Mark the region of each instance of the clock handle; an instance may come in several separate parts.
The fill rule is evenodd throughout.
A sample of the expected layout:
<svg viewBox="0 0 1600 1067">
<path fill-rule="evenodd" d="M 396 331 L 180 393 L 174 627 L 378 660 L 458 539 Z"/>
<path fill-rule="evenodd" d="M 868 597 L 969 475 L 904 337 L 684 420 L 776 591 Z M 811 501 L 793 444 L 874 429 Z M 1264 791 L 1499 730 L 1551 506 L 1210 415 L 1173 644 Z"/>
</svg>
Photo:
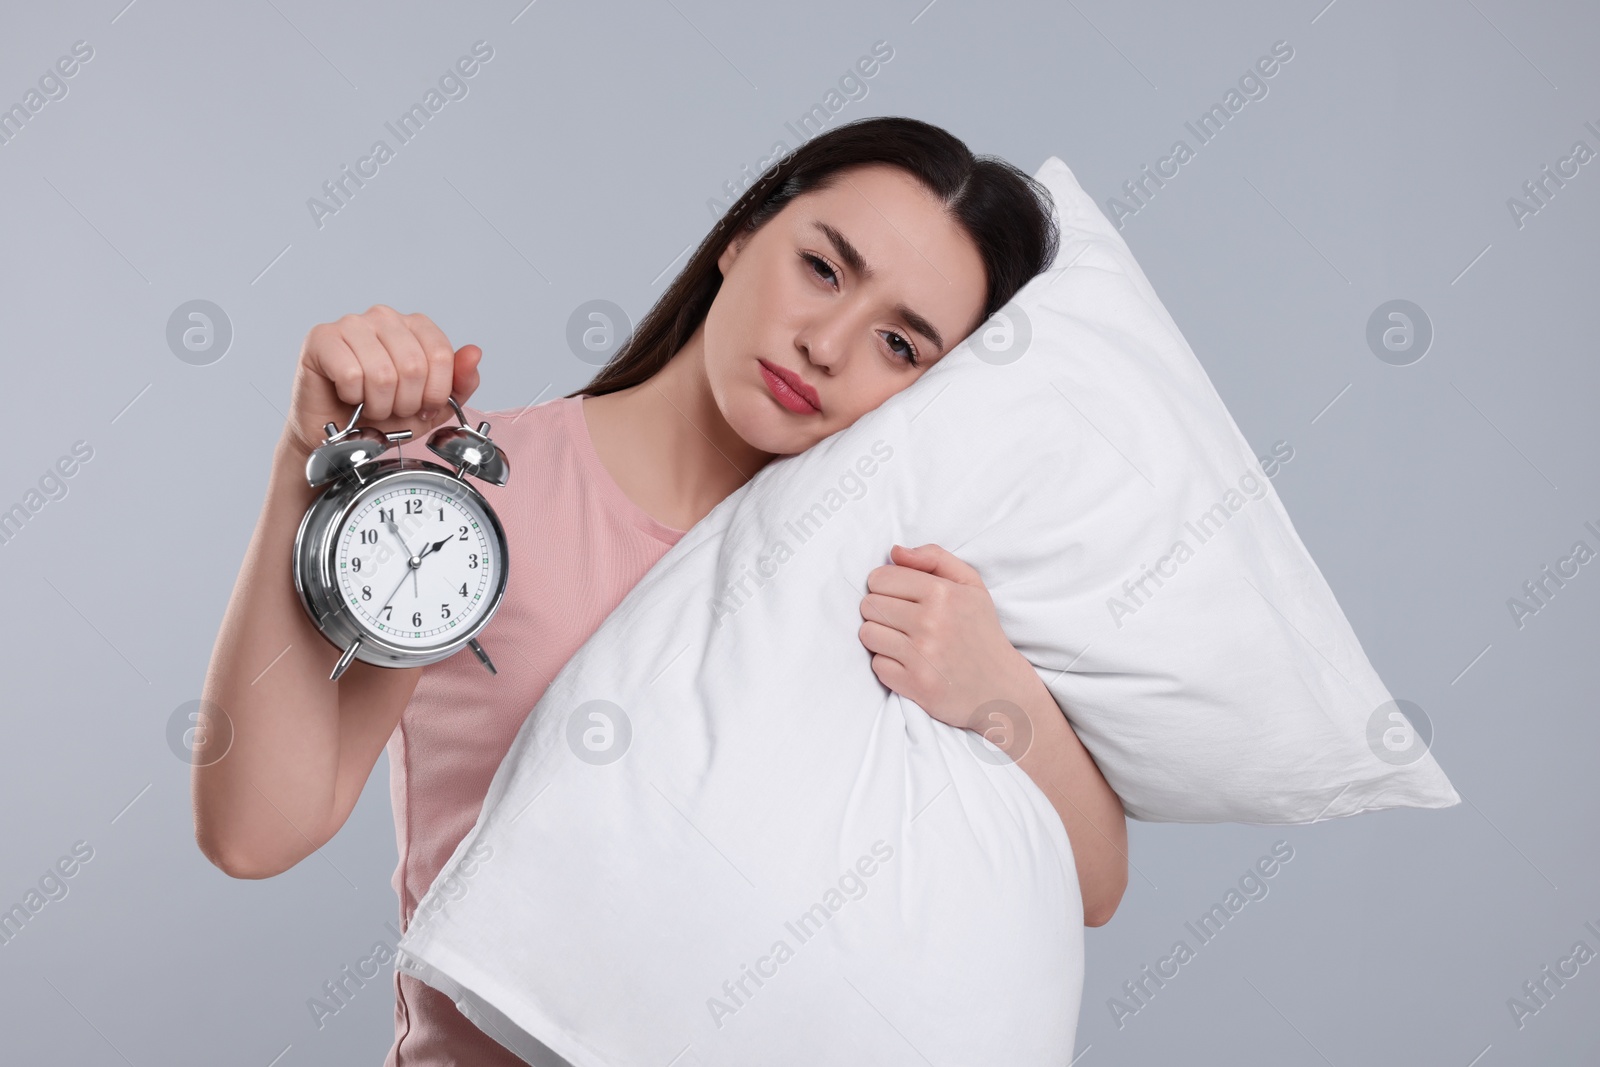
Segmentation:
<svg viewBox="0 0 1600 1067">
<path fill-rule="evenodd" d="M 477 656 L 486 668 L 493 674 L 498 673 L 487 653 L 478 642 L 476 638 L 471 638 L 468 643 Z"/>
<path fill-rule="evenodd" d="M 358 637 L 344 652 L 338 661 L 329 677 L 330 681 L 337 680 L 349 666 L 362 642 Z"/>
</svg>

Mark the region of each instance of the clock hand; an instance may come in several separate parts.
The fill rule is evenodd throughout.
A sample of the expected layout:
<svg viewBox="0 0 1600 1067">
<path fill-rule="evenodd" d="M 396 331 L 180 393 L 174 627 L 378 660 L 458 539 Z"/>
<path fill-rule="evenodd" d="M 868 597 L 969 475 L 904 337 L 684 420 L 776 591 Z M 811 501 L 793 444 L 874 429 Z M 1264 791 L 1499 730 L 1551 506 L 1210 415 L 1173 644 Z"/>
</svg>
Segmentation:
<svg viewBox="0 0 1600 1067">
<path fill-rule="evenodd" d="M 421 559 L 435 552 L 453 538 L 447 537 L 437 542 L 426 544 L 416 557 L 420 566 Z M 412 572 L 414 579 L 414 598 L 421 599 L 415 576 L 418 568 L 413 568 Z"/>
<path fill-rule="evenodd" d="M 402 574 L 402 579 L 398 582 L 389 595 L 377 611 L 380 612 L 386 608 L 392 600 L 394 596 L 403 585 L 406 574 Z M 414 573 L 414 568 L 409 567 L 409 558 L 406 569 L 408 573 Z"/>
<path fill-rule="evenodd" d="M 401 544 L 405 558 L 409 561 L 412 554 L 401 535 L 396 522 L 391 518 L 384 521 L 386 525 L 397 541 Z M 419 596 L 417 588 L 417 583 L 414 577 L 414 599 Z M 412 573 L 416 574 L 413 568 Z"/>
<path fill-rule="evenodd" d="M 416 554 L 416 560 L 420 566 L 423 557 L 439 550 L 445 545 L 450 543 L 452 537 L 446 537 L 442 540 L 422 545 L 422 550 Z M 416 581 L 412 581 L 411 586 L 411 596 L 416 597 L 421 597 L 421 593 L 416 590 Z M 411 576 L 416 576 L 416 568 L 411 568 Z"/>
<path fill-rule="evenodd" d="M 392 519 L 385 520 L 387 527 L 396 539 L 401 545 L 405 557 L 409 559 L 412 554 L 399 531 L 397 523 Z"/>
<path fill-rule="evenodd" d="M 414 597 L 419 595 L 416 591 L 415 575 L 418 568 L 411 565 L 411 561 L 414 557 L 419 565 L 422 558 L 432 553 L 449 541 L 448 537 L 439 541 L 425 545 L 417 556 L 411 557 L 408 553 L 406 572 L 377 611 L 382 611 L 392 601 L 393 597 L 404 584 L 404 578 L 409 575 L 414 577 Z M 389 525 L 394 528 L 392 520 Z"/>
</svg>

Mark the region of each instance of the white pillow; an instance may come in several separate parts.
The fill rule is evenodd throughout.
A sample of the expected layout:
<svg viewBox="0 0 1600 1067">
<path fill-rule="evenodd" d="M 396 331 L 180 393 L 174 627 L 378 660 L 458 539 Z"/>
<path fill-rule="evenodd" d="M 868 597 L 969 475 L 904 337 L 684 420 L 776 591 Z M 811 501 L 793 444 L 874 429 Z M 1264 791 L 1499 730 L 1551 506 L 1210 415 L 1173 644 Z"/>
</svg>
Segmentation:
<svg viewBox="0 0 1600 1067">
<path fill-rule="evenodd" d="M 887 561 L 890 544 L 938 543 L 975 567 L 992 593 L 1006 634 L 1038 669 L 1132 816 L 1149 820 L 1295 823 L 1389 806 L 1443 807 L 1459 800 L 1431 757 L 1368 744 L 1368 729 L 1390 700 L 1246 443 L 1122 242 L 1058 158 L 1041 167 L 1064 229 L 1058 267 L 1027 284 L 1007 311 L 1013 344 L 1001 354 L 971 338 L 874 411 L 803 453 L 773 461 L 668 550 L 554 678 L 493 777 L 480 815 L 422 901 L 400 944 L 399 967 L 447 993 L 472 1021 L 535 1063 L 552 1048 L 578 1067 L 647 1063 L 813 1067 L 818 1063 L 1059 1065 L 1071 1060 L 1083 979 L 1082 905 L 1070 841 L 1046 794 L 979 734 L 947 726 L 881 685 L 857 636 L 866 573 Z M 1135 599 L 1121 588 L 1156 563 L 1170 574 Z M 1218 502 L 1217 529 L 1202 542 L 1192 528 Z M 1179 540 L 1193 552 L 1158 564 Z"/>
<path fill-rule="evenodd" d="M 944 545 L 963 558 L 992 542 L 975 565 L 994 594 L 1005 633 L 1037 668 L 1131 817 L 1149 821 L 1293 824 L 1393 807 L 1448 808 L 1461 800 L 1380 680 L 1257 459 L 1125 243 L 1059 158 L 1050 157 L 1036 174 L 1055 198 L 1063 234 L 1057 268 L 1029 283 L 1008 308 L 1025 340 L 977 332 L 965 342 L 998 366 L 974 366 L 918 418 L 936 421 L 919 432 L 914 483 L 931 489 L 906 503 L 909 543 L 949 536 L 955 513 L 972 514 L 969 496 L 985 501 L 996 525 L 968 546 Z M 934 475 L 940 470 L 980 474 L 959 484 Z M 993 459 L 967 459 L 974 446 Z"/>
</svg>

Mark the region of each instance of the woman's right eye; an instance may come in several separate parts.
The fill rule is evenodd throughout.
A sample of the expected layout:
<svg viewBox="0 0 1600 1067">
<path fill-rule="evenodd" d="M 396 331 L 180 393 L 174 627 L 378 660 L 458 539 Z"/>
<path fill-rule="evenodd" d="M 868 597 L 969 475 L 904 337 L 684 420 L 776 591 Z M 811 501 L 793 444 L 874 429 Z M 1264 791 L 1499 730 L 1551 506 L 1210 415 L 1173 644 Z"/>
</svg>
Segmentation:
<svg viewBox="0 0 1600 1067">
<path fill-rule="evenodd" d="M 800 255 L 811 265 L 813 272 L 831 285 L 837 276 L 831 267 L 819 257 L 802 251 Z M 826 271 L 826 276 L 822 273 Z"/>
</svg>

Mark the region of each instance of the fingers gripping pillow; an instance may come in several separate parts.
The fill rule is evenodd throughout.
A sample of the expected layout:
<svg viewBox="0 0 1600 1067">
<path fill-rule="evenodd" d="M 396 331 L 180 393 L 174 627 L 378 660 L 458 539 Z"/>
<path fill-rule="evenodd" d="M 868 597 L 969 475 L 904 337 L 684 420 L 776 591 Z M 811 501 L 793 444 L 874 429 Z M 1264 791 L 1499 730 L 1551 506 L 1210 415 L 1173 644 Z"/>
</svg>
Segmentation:
<svg viewBox="0 0 1600 1067">
<path fill-rule="evenodd" d="M 1053 194 L 1062 230 L 1059 259 L 991 323 L 874 411 L 804 453 L 773 461 L 666 552 L 559 673 L 524 723 L 492 781 L 479 817 L 422 901 L 400 944 L 399 967 L 449 994 L 470 1019 L 530 1062 L 601 1065 L 1057 1065 L 1071 1060 L 1082 987 L 1082 906 L 1070 842 L 1048 798 L 981 736 L 937 721 L 881 684 L 857 635 L 867 572 L 888 561 L 889 544 L 938 543 L 977 569 L 992 594 L 1007 636 L 1033 663 L 1133 818 L 1161 821 L 1295 823 L 1395 806 L 1444 807 L 1459 800 L 1434 760 L 1368 742 L 1370 721 L 1394 733 L 1385 690 L 1244 439 L 1122 241 L 1057 158 L 1037 174 Z"/>
</svg>

